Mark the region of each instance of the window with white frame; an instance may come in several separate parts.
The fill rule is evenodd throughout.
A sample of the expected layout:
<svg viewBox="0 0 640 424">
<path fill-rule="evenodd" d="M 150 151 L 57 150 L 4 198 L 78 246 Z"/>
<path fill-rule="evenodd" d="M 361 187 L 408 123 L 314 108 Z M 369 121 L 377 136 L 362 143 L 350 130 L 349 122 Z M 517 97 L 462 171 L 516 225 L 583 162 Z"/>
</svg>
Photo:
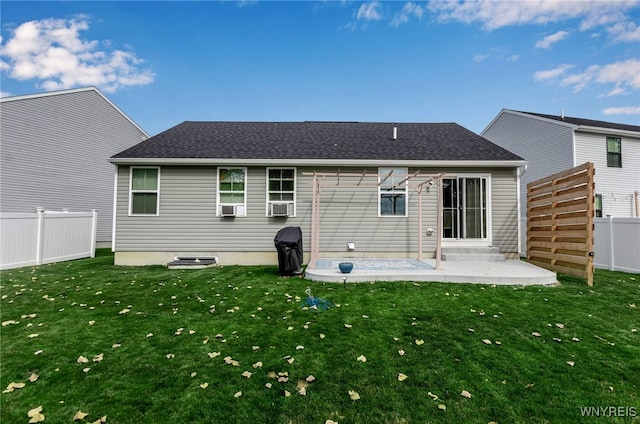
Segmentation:
<svg viewBox="0 0 640 424">
<path fill-rule="evenodd" d="M 606 137 L 607 147 L 607 167 L 616 167 L 621 168 L 622 166 L 621 138 L 617 137 Z"/>
<path fill-rule="evenodd" d="M 379 184 L 379 216 L 407 216 L 407 205 L 408 201 L 407 190 L 408 192 L 407 168 L 379 168 L 378 171 L 379 176 L 378 180 Z"/>
<path fill-rule="evenodd" d="M 246 184 L 247 172 L 246 168 L 228 168 L 220 167 L 218 170 L 218 188 L 217 195 L 218 215 L 246 216 Z"/>
<path fill-rule="evenodd" d="M 267 215 L 272 216 L 287 216 L 295 214 L 295 210 L 296 168 L 267 168 Z"/>
<path fill-rule="evenodd" d="M 130 192 L 129 215 L 158 215 L 159 195 L 159 167 L 132 167 L 130 170 Z"/>
</svg>

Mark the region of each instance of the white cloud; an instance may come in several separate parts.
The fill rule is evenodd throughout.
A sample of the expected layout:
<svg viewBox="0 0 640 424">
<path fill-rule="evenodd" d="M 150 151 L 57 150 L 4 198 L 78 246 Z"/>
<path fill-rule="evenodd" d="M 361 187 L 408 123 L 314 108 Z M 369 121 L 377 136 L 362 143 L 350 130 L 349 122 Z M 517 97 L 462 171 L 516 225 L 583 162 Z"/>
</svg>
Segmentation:
<svg viewBox="0 0 640 424">
<path fill-rule="evenodd" d="M 538 48 L 548 49 L 551 45 L 565 38 L 569 33 L 566 31 L 559 31 L 547 36 L 539 40 L 535 43 L 535 47 Z"/>
<path fill-rule="evenodd" d="M 97 40 L 88 41 L 81 38 L 80 32 L 89 29 L 89 23 L 87 17 L 81 16 L 75 19 L 48 19 L 26 22 L 17 27 L 12 36 L 5 44 L 0 46 L 1 68 L 12 78 L 20 80 L 38 80 L 38 86 L 47 90 L 67 89 L 77 86 L 96 86 L 107 92 L 113 92 L 124 86 L 145 85 L 153 82 L 155 75 L 148 69 L 142 69 L 143 61 L 132 52 L 119 50 L 99 50 L 100 44 Z"/>
<path fill-rule="evenodd" d="M 407 2 L 403 7 L 402 11 L 396 14 L 391 22 L 391 26 L 396 28 L 403 24 L 407 23 L 411 17 L 415 17 L 421 19 L 424 13 L 425 9 L 423 7 L 412 2 Z"/>
<path fill-rule="evenodd" d="M 557 78 L 573 67 L 572 65 L 566 64 L 562 64 L 557 67 L 552 69 L 542 71 L 538 71 L 534 73 L 534 80 L 539 81 L 544 81 Z"/>
<path fill-rule="evenodd" d="M 518 1 L 505 1 L 483 0 L 467 2 L 455 0 L 443 1 L 430 1 L 428 8 L 435 13 L 440 21 L 457 21 L 467 23 L 480 23 L 488 30 L 493 30 L 508 26 L 532 24 L 546 24 L 571 19 L 581 19 L 580 30 L 586 30 L 605 25 L 609 25 L 616 22 L 631 22 L 630 18 L 625 15 L 626 11 L 638 7 L 638 2 L 634 0 L 608 1 L 591 0 L 587 1 L 528 0 Z"/>
<path fill-rule="evenodd" d="M 593 84 L 608 85 L 613 85 L 613 87 L 605 97 L 608 97 L 628 93 L 629 90 L 636 90 L 640 89 L 640 60 L 636 59 L 632 59 L 604 65 L 592 65 L 583 71 L 569 75 L 568 71 L 574 66 L 566 64 L 561 65 L 555 68 L 534 73 L 534 80 L 541 82 L 556 80 L 559 85 L 564 86 L 571 86 L 574 92 L 579 91 Z"/>
<path fill-rule="evenodd" d="M 625 107 L 612 107 L 602 110 L 602 113 L 606 115 L 640 115 L 640 106 L 627 106 Z"/>
<path fill-rule="evenodd" d="M 381 3 L 377 1 L 366 3 L 362 4 L 358 10 L 356 18 L 359 20 L 371 21 L 369 20 L 381 20 L 382 16 L 378 9 L 381 7 Z"/>
</svg>

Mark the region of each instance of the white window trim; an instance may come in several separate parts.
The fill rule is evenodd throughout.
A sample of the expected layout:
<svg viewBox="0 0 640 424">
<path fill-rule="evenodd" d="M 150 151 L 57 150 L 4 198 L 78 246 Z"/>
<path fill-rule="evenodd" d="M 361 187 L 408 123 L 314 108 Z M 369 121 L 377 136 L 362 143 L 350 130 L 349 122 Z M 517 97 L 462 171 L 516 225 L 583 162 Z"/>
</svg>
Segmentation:
<svg viewBox="0 0 640 424">
<path fill-rule="evenodd" d="M 222 216 L 221 209 L 221 205 L 232 205 L 241 206 L 240 210 L 236 214 L 237 217 L 247 217 L 247 203 L 248 181 L 248 171 L 247 167 L 229 166 L 220 166 L 217 168 L 216 187 L 216 216 L 218 217 Z M 243 203 L 220 203 L 220 169 L 240 169 L 244 171 L 244 188 Z"/>
<path fill-rule="evenodd" d="M 451 175 L 447 174 L 446 178 L 485 178 L 487 182 L 486 187 L 486 199 L 487 203 L 486 210 L 487 226 L 486 233 L 486 237 L 482 239 L 442 239 L 442 246 L 491 246 L 493 234 L 492 227 L 493 210 L 492 205 L 492 174 L 488 173 L 456 173 Z"/>
<path fill-rule="evenodd" d="M 409 203 L 409 199 L 408 180 L 404 181 L 405 205 L 405 215 L 383 215 L 381 209 L 381 204 L 380 202 L 382 193 L 381 186 L 381 182 L 384 178 L 388 172 L 381 172 L 381 169 L 402 169 L 404 173 L 400 174 L 405 178 L 409 176 L 408 172 L 408 168 L 394 167 L 379 167 L 378 170 L 379 177 L 378 178 L 378 191 L 377 195 L 378 205 L 378 217 L 383 218 L 404 218 L 408 217 L 409 209 L 408 207 Z"/>
<path fill-rule="evenodd" d="M 159 216 L 160 192 L 160 186 L 161 172 L 160 167 L 156 166 L 132 166 L 129 170 L 129 195 L 128 216 Z M 138 190 L 134 191 L 132 186 L 133 184 L 133 171 L 136 169 L 157 169 L 157 185 L 156 190 Z M 132 210 L 133 202 L 133 193 L 156 193 L 156 214 L 140 214 L 138 213 L 134 214 Z"/>
<path fill-rule="evenodd" d="M 267 217 L 272 217 L 270 207 L 271 204 L 276 203 L 284 203 L 293 204 L 292 209 L 290 217 L 296 217 L 297 194 L 297 190 L 298 176 L 296 167 L 267 167 L 265 176 L 266 180 L 266 191 L 265 196 L 266 202 L 265 209 L 265 213 Z M 279 201 L 273 202 L 269 200 L 269 170 L 293 170 L 294 174 L 294 182 L 293 197 L 293 201 Z"/>
</svg>

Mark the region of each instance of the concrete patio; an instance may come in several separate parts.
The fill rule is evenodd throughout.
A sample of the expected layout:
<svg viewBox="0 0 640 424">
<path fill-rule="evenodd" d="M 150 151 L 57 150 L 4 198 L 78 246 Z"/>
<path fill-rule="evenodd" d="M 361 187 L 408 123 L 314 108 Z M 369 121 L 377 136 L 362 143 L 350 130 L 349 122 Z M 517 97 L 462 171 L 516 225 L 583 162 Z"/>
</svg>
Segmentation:
<svg viewBox="0 0 640 424">
<path fill-rule="evenodd" d="M 346 276 L 346 283 L 380 281 L 417 281 L 471 283 L 505 285 L 553 285 L 557 283 L 557 275 L 553 272 L 520 260 L 507 260 L 500 262 L 441 261 L 441 270 L 436 270 L 436 259 L 430 259 L 419 261 L 412 259 L 337 258 L 320 258 L 315 261 L 315 266 L 306 268 L 306 278 L 314 281 L 343 283 Z M 354 263 L 353 272 L 346 274 L 341 273 L 338 267 L 339 262 L 350 262 Z"/>
</svg>

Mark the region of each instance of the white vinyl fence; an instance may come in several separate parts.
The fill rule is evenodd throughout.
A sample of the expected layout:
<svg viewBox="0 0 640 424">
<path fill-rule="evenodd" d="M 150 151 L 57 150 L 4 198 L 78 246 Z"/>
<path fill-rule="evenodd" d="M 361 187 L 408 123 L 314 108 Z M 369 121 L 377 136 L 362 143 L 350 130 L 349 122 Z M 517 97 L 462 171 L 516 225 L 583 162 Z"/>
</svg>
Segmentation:
<svg viewBox="0 0 640 424">
<path fill-rule="evenodd" d="M 97 217 L 97 211 L 85 212 L 56 212 L 40 209 L 35 213 L 0 213 L 0 269 L 11 269 L 20 267 L 36 265 L 95 256 L 95 252 Z"/>
<path fill-rule="evenodd" d="M 632 273 L 640 273 L 640 217 L 630 217 L 626 218 L 609 216 L 604 218 L 594 218 L 594 237 L 595 241 L 594 264 L 596 268 L 617 271 L 622 271 Z M 527 230 L 526 219 L 521 219 L 521 227 L 520 254 L 526 257 L 526 228 Z"/>
</svg>

